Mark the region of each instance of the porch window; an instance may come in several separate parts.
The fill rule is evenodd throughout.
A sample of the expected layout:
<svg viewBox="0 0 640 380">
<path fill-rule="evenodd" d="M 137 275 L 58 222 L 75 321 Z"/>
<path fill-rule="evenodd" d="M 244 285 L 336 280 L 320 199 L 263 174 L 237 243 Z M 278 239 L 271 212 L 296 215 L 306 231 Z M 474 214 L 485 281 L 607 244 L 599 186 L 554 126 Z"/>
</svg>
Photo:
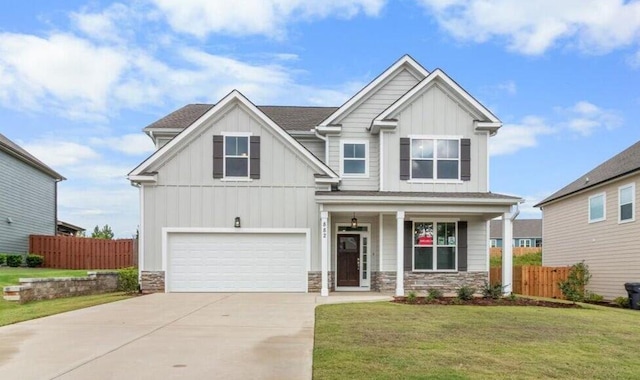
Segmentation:
<svg viewBox="0 0 640 380">
<path fill-rule="evenodd" d="M 413 251 L 414 255 L 413 270 L 418 271 L 449 271 L 456 270 L 457 266 L 457 224 L 454 222 L 414 222 L 414 228 Z"/>
<path fill-rule="evenodd" d="M 454 139 L 432 139 L 412 138 L 411 143 L 411 179 L 460 179 L 460 140 Z"/>
<path fill-rule="evenodd" d="M 619 188 L 619 223 L 635 221 L 634 215 L 635 213 L 635 184 L 629 184 Z"/>
</svg>

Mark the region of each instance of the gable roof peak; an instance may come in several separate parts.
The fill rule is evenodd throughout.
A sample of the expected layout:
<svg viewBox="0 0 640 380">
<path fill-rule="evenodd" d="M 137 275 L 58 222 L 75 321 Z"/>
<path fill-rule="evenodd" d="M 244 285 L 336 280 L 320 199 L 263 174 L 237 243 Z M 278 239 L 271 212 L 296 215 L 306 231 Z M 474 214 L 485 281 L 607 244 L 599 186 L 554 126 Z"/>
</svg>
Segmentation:
<svg viewBox="0 0 640 380">
<path fill-rule="evenodd" d="M 38 159 L 23 148 L 18 145 L 2 134 L 0 132 L 0 150 L 4 151 L 31 166 L 45 173 L 58 181 L 66 180 L 66 178 Z"/>
</svg>

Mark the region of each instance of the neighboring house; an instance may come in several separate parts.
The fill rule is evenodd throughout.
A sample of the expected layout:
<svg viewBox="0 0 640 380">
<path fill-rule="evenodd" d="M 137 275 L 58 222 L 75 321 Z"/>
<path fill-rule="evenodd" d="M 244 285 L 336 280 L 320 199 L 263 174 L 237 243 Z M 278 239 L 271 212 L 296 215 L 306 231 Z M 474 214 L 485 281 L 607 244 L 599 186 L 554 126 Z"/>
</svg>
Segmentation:
<svg viewBox="0 0 640 380">
<path fill-rule="evenodd" d="M 76 236 L 82 233 L 86 230 L 84 228 L 62 221 L 58 220 L 57 223 L 57 235 L 72 236 Z"/>
<path fill-rule="evenodd" d="M 545 246 L 543 252 L 543 266 L 559 266 L 572 265 L 584 260 L 593 276 L 587 288 L 610 299 L 627 294 L 624 288 L 624 282 L 640 282 L 640 227 L 638 219 L 637 201 L 640 196 L 640 142 L 637 143 L 605 162 L 539 203 L 536 207 L 541 207 L 543 214 L 543 237 Z"/>
<path fill-rule="evenodd" d="M 488 278 L 489 220 L 501 216 L 506 217 L 505 229 L 510 236 L 512 211 L 522 199 L 489 192 L 488 139 L 497 132 L 502 123 L 439 68 L 430 73 L 410 57 L 405 55 L 340 107 L 256 106 L 235 89 L 215 105 L 195 104 L 185 106 L 144 129 L 159 149 L 129 174 L 130 181 L 140 188 L 141 209 L 140 250 L 141 287 L 143 291 L 274 291 L 317 292 L 366 290 L 393 291 L 397 294 L 436 287 L 450 292 L 465 284 L 479 288 Z"/>
<path fill-rule="evenodd" d="M 542 219 L 515 219 L 512 226 L 513 232 L 512 247 L 542 247 Z M 490 246 L 501 248 L 503 245 L 502 230 L 502 220 L 492 220 L 490 228 Z"/>
<path fill-rule="evenodd" d="M 57 183 L 65 178 L 0 133 L 0 172 L 2 176 L 0 183 L 0 253 L 24 253 L 28 251 L 28 241 L 31 234 L 56 235 L 57 207 Z"/>
</svg>

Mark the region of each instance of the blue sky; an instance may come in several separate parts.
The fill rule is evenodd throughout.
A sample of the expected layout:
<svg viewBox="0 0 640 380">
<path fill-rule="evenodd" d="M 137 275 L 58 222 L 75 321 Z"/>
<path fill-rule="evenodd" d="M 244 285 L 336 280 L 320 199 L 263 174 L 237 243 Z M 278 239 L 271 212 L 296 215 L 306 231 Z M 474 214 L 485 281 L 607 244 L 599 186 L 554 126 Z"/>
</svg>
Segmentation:
<svg viewBox="0 0 640 380">
<path fill-rule="evenodd" d="M 0 6 L 0 132 L 18 143 L 68 178 L 59 185 L 59 219 L 91 229 L 96 225 L 110 224 L 119 237 L 134 235 L 138 222 L 138 193 L 124 177 L 154 149 L 150 140 L 140 129 L 186 103 L 215 102 L 235 87 L 259 105 L 339 105 L 401 56 L 409 53 L 429 70 L 441 68 L 490 109 L 505 123 L 491 144 L 491 191 L 524 196 L 521 217 L 540 217 L 532 205 L 640 139 L 640 1 L 578 0 L 524 2 L 507 0 L 330 0 L 318 2 L 299 0 L 175 0 L 144 0 L 121 3 L 96 1 L 4 2 Z"/>
</svg>

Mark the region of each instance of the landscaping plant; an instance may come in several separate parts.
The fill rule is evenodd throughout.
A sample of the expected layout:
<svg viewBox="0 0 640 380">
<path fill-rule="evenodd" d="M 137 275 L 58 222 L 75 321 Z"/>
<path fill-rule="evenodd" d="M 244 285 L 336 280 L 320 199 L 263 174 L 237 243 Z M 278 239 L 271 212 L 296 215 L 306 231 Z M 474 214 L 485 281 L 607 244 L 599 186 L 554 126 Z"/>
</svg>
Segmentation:
<svg viewBox="0 0 640 380">
<path fill-rule="evenodd" d="M 583 261 L 573 265 L 570 270 L 567 280 L 559 282 L 558 285 L 565 298 L 571 301 L 576 302 L 584 301 L 585 297 L 585 288 L 592 276 L 589 271 L 588 265 Z"/>
<path fill-rule="evenodd" d="M 467 285 L 463 285 L 465 286 L 460 287 L 457 292 L 457 298 L 464 301 L 470 300 L 472 299 L 475 292 L 474 288 Z"/>
<path fill-rule="evenodd" d="M 407 302 L 411 304 L 415 303 L 417 298 L 415 291 L 410 291 L 407 296 Z"/>
<path fill-rule="evenodd" d="M 40 267 L 43 265 L 44 261 L 44 257 L 40 255 L 30 254 L 26 256 L 26 262 L 27 266 L 31 268 Z"/>
<path fill-rule="evenodd" d="M 486 281 L 482 289 L 482 293 L 484 298 L 487 298 L 498 299 L 502 297 L 502 290 L 503 288 L 501 283 L 498 283 L 494 285 L 492 285 Z"/>
<path fill-rule="evenodd" d="M 630 306 L 630 300 L 628 297 L 624 297 L 620 296 L 622 297 L 616 297 L 613 301 L 614 303 L 623 308 L 629 308 Z"/>
<path fill-rule="evenodd" d="M 443 297 L 443 294 L 441 290 L 436 288 L 429 288 L 427 292 L 427 300 L 432 301 Z"/>
<path fill-rule="evenodd" d="M 6 265 L 6 262 L 7 254 L 0 254 L 0 266 Z"/>
<path fill-rule="evenodd" d="M 23 260 L 22 255 L 16 254 L 8 254 L 6 257 L 6 262 L 9 267 L 20 267 L 22 264 Z"/>
<path fill-rule="evenodd" d="M 118 291 L 121 291 L 129 293 L 134 293 L 139 291 L 138 276 L 138 269 L 135 267 L 127 267 L 129 268 L 118 269 Z"/>
</svg>

